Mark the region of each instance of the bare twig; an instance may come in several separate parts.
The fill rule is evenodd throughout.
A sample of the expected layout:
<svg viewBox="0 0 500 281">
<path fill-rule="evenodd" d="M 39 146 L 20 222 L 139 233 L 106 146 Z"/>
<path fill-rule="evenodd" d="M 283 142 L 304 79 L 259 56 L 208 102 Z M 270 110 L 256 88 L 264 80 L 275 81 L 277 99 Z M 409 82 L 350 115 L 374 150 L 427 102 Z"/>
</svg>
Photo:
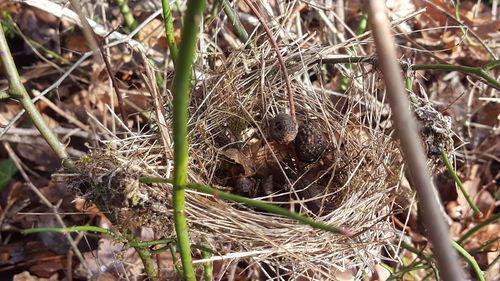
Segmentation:
<svg viewBox="0 0 500 281">
<path fill-rule="evenodd" d="M 423 216 L 440 270 L 443 280 L 450 281 L 457 281 L 464 280 L 463 271 L 459 268 L 457 256 L 452 247 L 449 240 L 449 234 L 443 218 L 440 214 L 437 198 L 439 198 L 430 180 L 430 175 L 426 168 L 425 154 L 416 128 L 416 122 L 409 110 L 409 103 L 405 95 L 405 89 L 399 65 L 397 61 L 394 39 L 391 34 L 389 22 L 386 15 L 385 5 L 383 1 L 372 0 L 367 2 L 369 7 L 368 12 L 379 57 L 379 62 L 388 94 L 389 101 L 393 112 L 393 118 L 406 162 L 420 200 L 423 212 L 427 215 Z"/>
<path fill-rule="evenodd" d="M 50 128 L 36 107 L 21 81 L 15 64 L 10 52 L 3 30 L 1 23 L 0 24 L 0 58 L 8 78 L 9 82 L 9 87 L 8 91 L 10 96 L 18 100 L 31 118 L 34 124 L 40 132 L 40 133 L 62 161 L 64 166 L 71 169 L 75 167 L 73 162 L 70 158 L 63 145 L 52 132 Z"/>
</svg>

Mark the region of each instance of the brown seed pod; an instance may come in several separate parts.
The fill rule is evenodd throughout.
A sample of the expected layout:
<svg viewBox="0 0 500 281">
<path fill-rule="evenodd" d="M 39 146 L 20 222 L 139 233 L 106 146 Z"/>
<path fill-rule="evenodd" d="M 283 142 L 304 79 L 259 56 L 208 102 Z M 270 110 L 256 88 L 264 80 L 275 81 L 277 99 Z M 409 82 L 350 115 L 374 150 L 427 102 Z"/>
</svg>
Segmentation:
<svg viewBox="0 0 500 281">
<path fill-rule="evenodd" d="M 285 113 L 281 113 L 276 116 L 270 120 L 269 132 L 270 138 L 278 142 L 286 144 L 294 140 L 297 134 L 298 130 L 298 126 L 296 121 L 289 115 Z"/>
<path fill-rule="evenodd" d="M 295 139 L 295 147 L 297 158 L 301 161 L 305 163 L 312 163 L 318 160 L 321 156 L 327 147 L 327 143 L 324 137 L 322 131 L 310 124 L 306 124 L 299 127 L 297 135 Z"/>
</svg>

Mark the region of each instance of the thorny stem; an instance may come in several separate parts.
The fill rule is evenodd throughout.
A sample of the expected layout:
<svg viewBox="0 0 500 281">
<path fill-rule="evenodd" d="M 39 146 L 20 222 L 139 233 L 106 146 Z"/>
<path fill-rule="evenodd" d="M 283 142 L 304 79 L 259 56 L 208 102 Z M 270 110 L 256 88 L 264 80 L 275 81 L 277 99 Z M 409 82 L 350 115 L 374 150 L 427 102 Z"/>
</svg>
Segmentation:
<svg viewBox="0 0 500 281">
<path fill-rule="evenodd" d="M 198 33 L 202 17 L 205 4 L 205 0 L 188 0 L 187 7 L 184 18 L 178 57 L 176 61 L 175 71 L 172 90 L 173 96 L 173 127 L 174 149 L 174 165 L 173 198 L 174 220 L 175 227 L 181 260 L 183 267 L 183 279 L 189 281 L 196 281 L 192 260 L 189 237 L 187 220 L 185 214 L 185 192 L 188 170 L 188 130 L 187 126 L 188 120 L 188 110 L 194 59 L 196 52 L 196 46 L 198 39 Z"/>
<path fill-rule="evenodd" d="M 129 6 L 128 5 L 126 0 L 116 0 L 116 2 L 124 19 L 126 25 L 130 31 L 134 30 L 138 25 L 137 21 L 134 18 L 131 10 Z"/>
<path fill-rule="evenodd" d="M 249 36 L 247 32 L 241 23 L 238 17 L 233 9 L 230 4 L 228 0 L 219 0 L 222 4 L 224 11 L 237 33 L 238 37 L 243 44 L 246 44 L 247 49 L 251 45 L 247 44 L 247 43 L 249 39 Z"/>
<path fill-rule="evenodd" d="M 213 279 L 213 266 L 212 262 L 206 262 L 203 264 L 204 272 L 204 277 L 205 281 L 212 281 Z M 202 258 L 205 259 L 209 259 L 211 255 L 210 251 L 209 251 L 202 249 L 201 250 Z M 206 243 L 206 237 L 203 237 L 203 242 Z"/>
<path fill-rule="evenodd" d="M 170 51 L 170 55 L 175 68 L 177 58 L 178 56 L 178 50 L 177 45 L 175 40 L 173 22 L 171 11 L 170 2 L 169 0 L 162 0 L 163 17 L 164 19 L 165 30 L 168 46 Z"/>
<path fill-rule="evenodd" d="M 146 247 L 134 246 L 135 251 L 136 251 L 140 258 L 144 266 L 145 271 L 147 275 L 151 280 L 156 281 L 160 281 L 160 279 L 155 268 L 154 262 L 152 258 L 152 254 L 150 250 Z M 125 233 L 125 239 L 130 243 L 140 243 L 134 235 L 129 233 Z"/>
<path fill-rule="evenodd" d="M 265 31 L 275 51 L 281 68 L 283 73 L 283 77 L 285 82 L 288 94 L 290 114 L 293 119 L 296 120 L 295 108 L 294 97 L 294 93 L 291 85 L 290 80 L 286 66 L 275 39 L 272 34 L 262 16 L 255 6 L 253 5 L 252 0 L 243 0 L 250 8 L 254 14 L 258 19 Z"/>
<path fill-rule="evenodd" d="M 8 94 L 13 98 L 17 99 L 22 105 L 43 137 L 62 161 L 63 167 L 70 169 L 74 169 L 75 165 L 69 156 L 62 144 L 53 133 L 34 104 L 21 81 L 7 43 L 1 22 L 0 23 L 0 58 L 8 78 L 9 84 Z"/>
</svg>

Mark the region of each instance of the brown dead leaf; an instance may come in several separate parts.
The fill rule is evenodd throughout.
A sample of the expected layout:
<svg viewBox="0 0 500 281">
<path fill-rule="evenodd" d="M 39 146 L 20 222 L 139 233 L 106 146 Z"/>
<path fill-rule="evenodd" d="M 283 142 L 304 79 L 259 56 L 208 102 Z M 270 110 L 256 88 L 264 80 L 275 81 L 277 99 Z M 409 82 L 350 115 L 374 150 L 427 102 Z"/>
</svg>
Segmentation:
<svg viewBox="0 0 500 281">
<path fill-rule="evenodd" d="M 224 151 L 224 155 L 242 166 L 244 170 L 244 177 L 249 177 L 254 175 L 256 171 L 254 161 L 240 151 L 234 148 L 231 148 Z"/>
<path fill-rule="evenodd" d="M 40 260 L 34 265 L 29 268 L 30 272 L 40 277 L 49 278 L 49 280 L 58 280 L 56 279 L 51 279 L 55 274 L 57 277 L 57 271 L 63 270 L 65 268 L 65 264 L 66 260 L 62 257 L 56 257 L 56 259 L 52 259 L 54 258 Z"/>
<path fill-rule="evenodd" d="M 32 170 L 34 168 L 41 171 L 51 172 L 55 172 L 61 165 L 59 158 L 55 155 L 51 148 L 45 142 L 41 141 L 34 144 L 22 143 L 16 144 L 16 150 L 19 155 L 25 159 L 30 161 L 34 163 L 34 166 L 31 166 Z M 35 138 L 37 139 L 44 140 L 41 138 Z"/>
<path fill-rule="evenodd" d="M 388 279 L 391 275 L 391 273 L 385 268 L 379 264 L 375 265 L 375 270 L 374 274 L 370 280 L 373 281 L 384 281 Z"/>
<path fill-rule="evenodd" d="M 497 262 L 491 266 L 487 271 L 485 275 L 486 280 L 499 281 L 500 279 L 500 273 L 499 275 L 500 269 L 500 263 L 498 262 Z M 498 251 L 487 253 L 487 257 L 488 265 L 490 264 L 497 259 L 500 254 L 500 251 L 496 250 Z"/>
<path fill-rule="evenodd" d="M 164 24 L 162 20 L 158 19 L 154 19 L 147 24 L 139 31 L 138 36 L 139 40 L 144 44 L 149 47 L 158 47 L 163 49 L 167 49 L 167 43 L 164 30 Z"/>
</svg>

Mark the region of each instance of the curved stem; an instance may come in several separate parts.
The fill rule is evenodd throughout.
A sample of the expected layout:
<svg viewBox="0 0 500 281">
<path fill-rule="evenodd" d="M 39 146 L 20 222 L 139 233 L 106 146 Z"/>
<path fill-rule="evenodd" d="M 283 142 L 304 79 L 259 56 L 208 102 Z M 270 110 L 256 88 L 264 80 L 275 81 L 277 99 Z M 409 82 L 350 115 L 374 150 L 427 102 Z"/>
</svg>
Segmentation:
<svg viewBox="0 0 500 281">
<path fill-rule="evenodd" d="M 9 86 L 8 92 L 11 97 L 17 99 L 22 105 L 45 140 L 62 161 L 63 167 L 70 169 L 76 168 L 73 162 L 70 158 L 63 145 L 51 130 L 36 107 L 21 81 L 18 72 L 7 43 L 1 22 L 0 23 L 0 58 L 8 78 Z"/>
<path fill-rule="evenodd" d="M 433 70 L 431 69 L 439 70 L 458 71 L 464 73 L 473 75 L 481 78 L 487 82 L 486 83 L 500 91 L 500 82 L 495 79 L 488 74 L 484 69 L 477 67 L 473 67 L 457 65 L 449 64 L 419 64 L 417 65 L 412 65 L 411 68 L 413 70 Z"/>
<path fill-rule="evenodd" d="M 452 176 L 454 180 L 459 187 L 460 190 L 466 199 L 469 205 L 476 215 L 481 217 L 482 213 L 476 205 L 472 200 L 468 194 L 460 179 L 456 173 L 451 163 L 448 158 L 447 154 L 445 152 L 441 152 L 441 155 L 442 159 L 446 166 L 449 172 Z"/>
</svg>

